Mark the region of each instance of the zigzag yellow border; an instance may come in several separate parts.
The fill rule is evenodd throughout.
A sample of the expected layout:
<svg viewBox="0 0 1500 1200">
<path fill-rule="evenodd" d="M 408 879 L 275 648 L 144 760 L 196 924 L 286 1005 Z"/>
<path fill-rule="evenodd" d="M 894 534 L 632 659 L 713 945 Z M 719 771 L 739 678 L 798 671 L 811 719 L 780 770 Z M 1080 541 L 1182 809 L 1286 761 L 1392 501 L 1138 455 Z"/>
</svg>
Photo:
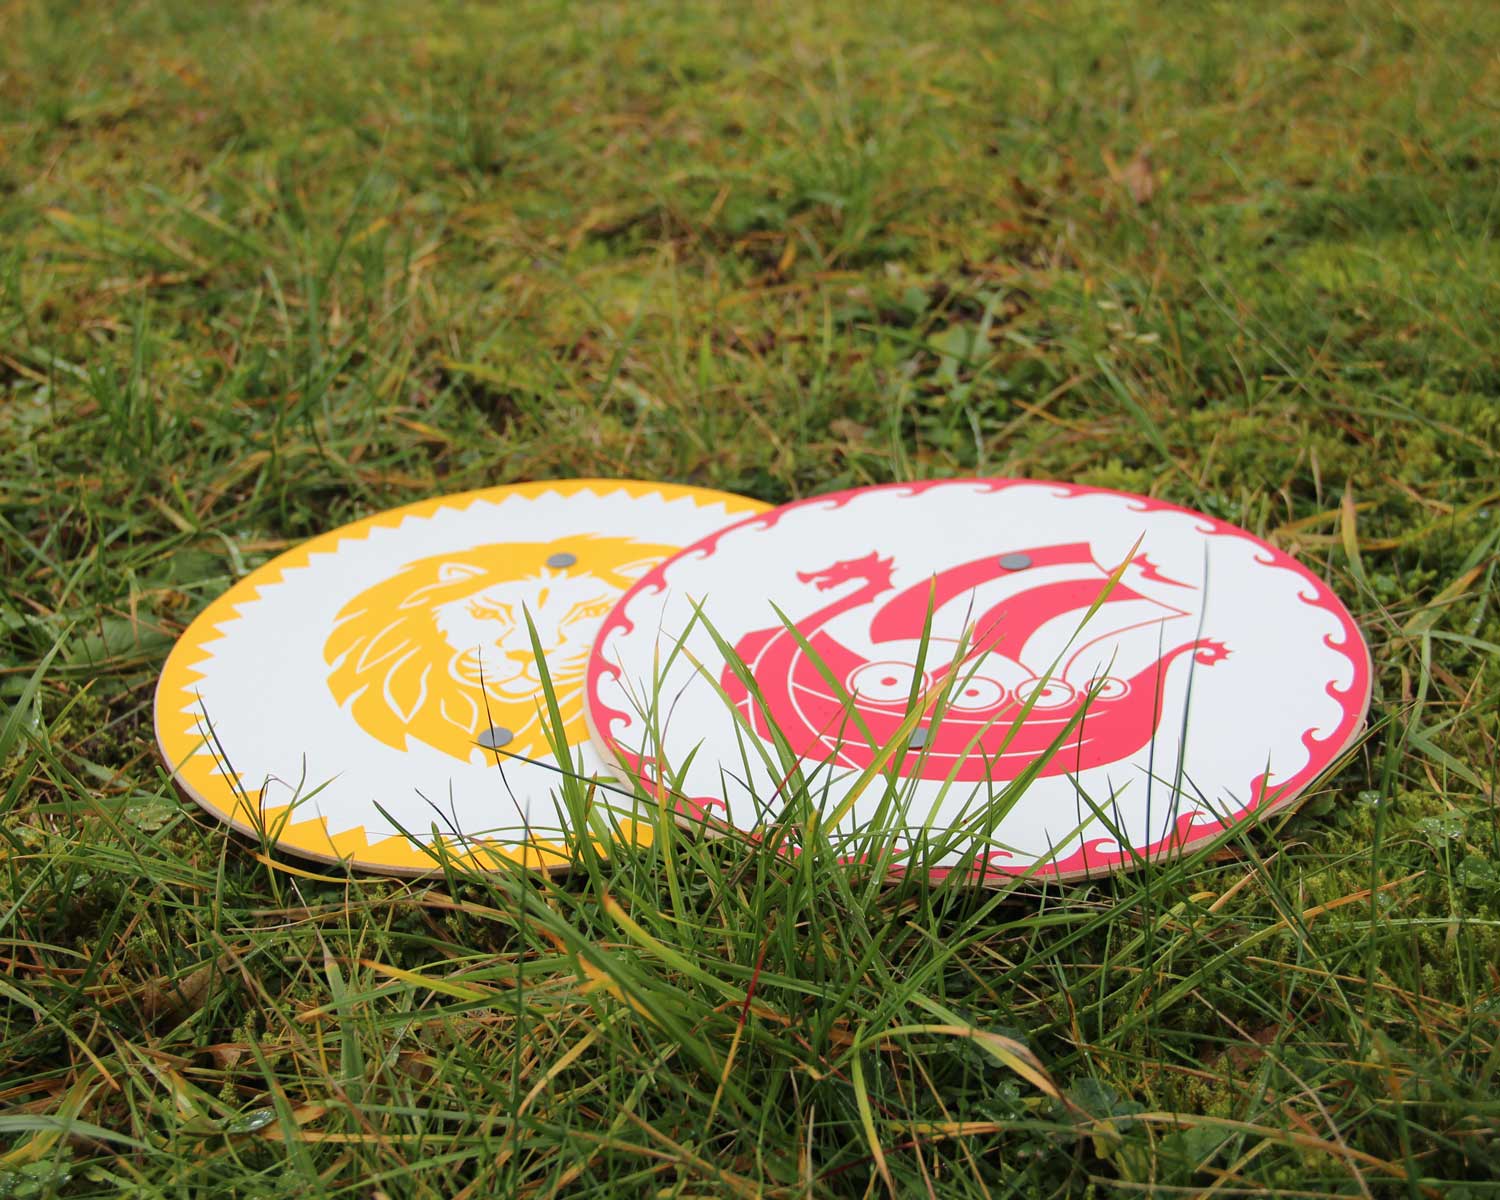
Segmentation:
<svg viewBox="0 0 1500 1200">
<path fill-rule="evenodd" d="M 258 841 L 273 840 L 277 848 L 315 861 L 387 874 L 413 876 L 435 872 L 439 853 L 462 868 L 494 869 L 497 857 L 549 872 L 566 869 L 570 860 L 563 845 L 539 837 L 515 844 L 482 839 L 460 842 L 447 837 L 427 850 L 402 835 L 370 839 L 362 826 L 331 833 L 323 817 L 296 820 L 292 804 L 258 809 L 240 779 L 224 773 L 191 706 L 197 697 L 195 686 L 205 675 L 197 668 L 211 656 L 205 646 L 225 634 L 244 606 L 257 600 L 261 589 L 280 581 L 286 571 L 308 565 L 313 554 L 334 552 L 343 541 L 366 537 L 376 529 L 395 527 L 409 517 L 430 517 L 445 509 L 462 510 L 482 501 L 500 502 L 513 496 L 538 497 L 551 493 L 567 496 L 590 492 L 600 496 L 621 492 L 634 499 L 655 495 L 671 500 L 694 496 L 705 505 L 722 504 L 730 520 L 769 509 L 762 501 L 709 489 L 632 480 L 574 479 L 497 486 L 433 498 L 382 512 L 318 536 L 268 562 L 240 580 L 195 618 L 177 641 L 162 668 L 155 695 L 154 720 L 158 745 L 180 791 L 240 833 Z M 653 836 L 650 824 L 625 823 L 619 833 L 644 845 Z"/>
</svg>

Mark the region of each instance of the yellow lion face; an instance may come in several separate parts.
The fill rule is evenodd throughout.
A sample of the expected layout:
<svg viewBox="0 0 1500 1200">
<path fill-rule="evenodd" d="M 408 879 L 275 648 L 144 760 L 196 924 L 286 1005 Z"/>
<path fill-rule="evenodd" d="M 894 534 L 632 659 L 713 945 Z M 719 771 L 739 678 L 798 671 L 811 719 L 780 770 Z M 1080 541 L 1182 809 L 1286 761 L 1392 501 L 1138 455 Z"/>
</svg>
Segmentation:
<svg viewBox="0 0 1500 1200">
<path fill-rule="evenodd" d="M 587 738 L 583 717 L 583 675 L 593 637 L 610 606 L 634 581 L 677 549 L 625 539 L 581 535 L 544 543 L 496 543 L 418 560 L 353 598 L 339 614 L 324 649 L 330 691 L 364 731 L 387 745 L 404 750 L 410 736 L 464 761 L 487 761 L 491 745 L 529 758 L 549 753 L 539 714 L 546 707 L 526 620 L 528 612 L 538 634 L 570 744 Z"/>
</svg>

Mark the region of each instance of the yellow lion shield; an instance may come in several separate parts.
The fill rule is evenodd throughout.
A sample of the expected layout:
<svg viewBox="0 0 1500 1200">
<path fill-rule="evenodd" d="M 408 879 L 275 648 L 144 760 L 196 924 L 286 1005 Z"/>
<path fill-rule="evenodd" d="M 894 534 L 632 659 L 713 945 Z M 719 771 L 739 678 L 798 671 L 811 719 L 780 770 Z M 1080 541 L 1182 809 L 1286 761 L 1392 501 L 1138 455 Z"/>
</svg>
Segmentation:
<svg viewBox="0 0 1500 1200">
<path fill-rule="evenodd" d="M 495 543 L 417 560 L 356 596 L 339 613 L 324 649 L 328 685 L 336 701 L 364 731 L 390 747 L 405 750 L 409 736 L 464 761 L 484 762 L 494 757 L 488 745 L 531 758 L 550 752 L 540 722 L 546 707 L 525 614 L 536 628 L 570 745 L 584 741 L 583 674 L 594 633 L 614 602 L 634 581 L 678 548 L 586 534 L 542 543 Z"/>
</svg>

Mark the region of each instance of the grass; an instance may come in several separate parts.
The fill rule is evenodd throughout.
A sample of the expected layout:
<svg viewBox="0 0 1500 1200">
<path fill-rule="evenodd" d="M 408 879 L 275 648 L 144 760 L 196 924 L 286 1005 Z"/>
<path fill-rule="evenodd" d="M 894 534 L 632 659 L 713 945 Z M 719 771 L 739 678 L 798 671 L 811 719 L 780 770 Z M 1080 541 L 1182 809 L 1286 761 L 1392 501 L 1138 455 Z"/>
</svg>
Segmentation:
<svg viewBox="0 0 1500 1200">
<path fill-rule="evenodd" d="M 1499 7 L 1435 1 L 968 5 L 412 3 L 0 3 L 0 697 L 0 1139 L 0 1195 L 19 1196 L 941 1195 L 1481 1196 L 1500 1173 L 1500 822 L 1496 821 L 1500 368 L 1490 333 L 1500 304 Z M 1013 893 L 874 882 L 814 843 L 792 867 L 743 845 L 674 838 L 546 885 L 508 875 L 405 883 L 325 875 L 231 837 L 177 800 L 156 759 L 149 720 L 153 678 L 175 633 L 234 578 L 299 539 L 375 509 L 436 493 L 531 477 L 619 474 L 721 486 L 777 502 L 845 485 L 977 471 L 1126 487 L 1199 508 L 1267 536 L 1329 579 L 1362 621 L 1378 668 L 1370 737 L 1299 813 L 1203 856 L 1102 883 Z"/>
</svg>

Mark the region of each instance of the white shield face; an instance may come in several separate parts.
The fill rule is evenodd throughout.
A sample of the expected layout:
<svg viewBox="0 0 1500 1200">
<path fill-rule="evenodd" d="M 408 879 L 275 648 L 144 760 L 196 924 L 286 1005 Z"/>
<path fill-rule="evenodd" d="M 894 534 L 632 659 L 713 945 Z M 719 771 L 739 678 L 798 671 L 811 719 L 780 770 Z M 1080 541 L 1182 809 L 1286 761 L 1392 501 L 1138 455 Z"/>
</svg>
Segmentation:
<svg viewBox="0 0 1500 1200">
<path fill-rule="evenodd" d="M 780 812 L 787 774 L 774 737 L 784 738 L 823 809 L 851 832 L 893 812 L 907 845 L 923 830 L 947 831 L 936 865 L 990 873 L 1036 872 L 1067 877 L 1108 870 L 1193 844 L 1256 812 L 1289 803 L 1352 742 L 1363 722 L 1371 688 L 1368 652 L 1351 617 L 1327 586 L 1288 557 L 1234 526 L 1141 497 L 1048 482 L 955 480 L 862 489 L 788 505 L 710 536 L 644 576 L 608 617 L 590 660 L 586 699 L 591 726 L 611 756 L 649 781 L 686 763 L 680 809 L 752 829 Z"/>
<path fill-rule="evenodd" d="M 460 858 L 477 848 L 557 866 L 565 819 L 556 802 L 561 768 L 592 777 L 604 767 L 589 741 L 582 713 L 583 674 L 594 635 L 611 606 L 640 577 L 683 546 L 765 505 L 726 493 L 626 481 L 561 481 L 490 489 L 415 504 L 328 533 L 260 568 L 208 608 L 182 636 L 163 671 L 156 702 L 158 741 L 182 788 L 216 815 L 298 853 L 397 873 L 431 869 L 433 859 L 422 847 L 439 837 Z M 546 737 L 538 646 L 552 681 L 571 761 L 559 763 Z"/>
</svg>

